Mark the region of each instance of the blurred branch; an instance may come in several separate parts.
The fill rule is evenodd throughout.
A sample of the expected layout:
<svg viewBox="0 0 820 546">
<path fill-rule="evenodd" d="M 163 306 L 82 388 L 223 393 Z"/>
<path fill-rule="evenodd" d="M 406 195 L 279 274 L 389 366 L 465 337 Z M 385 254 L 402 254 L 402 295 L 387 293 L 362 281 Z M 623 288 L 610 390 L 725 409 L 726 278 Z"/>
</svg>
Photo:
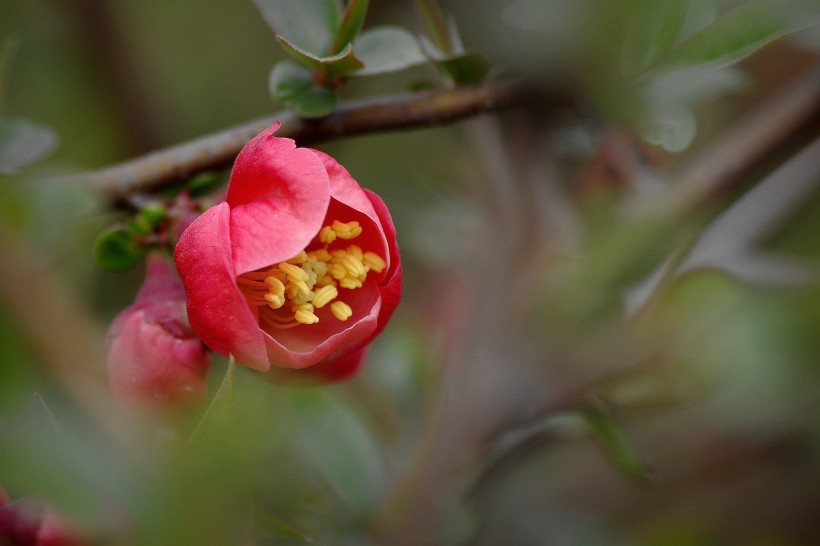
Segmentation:
<svg viewBox="0 0 820 546">
<path fill-rule="evenodd" d="M 114 202 L 121 201 L 131 194 L 153 191 L 186 178 L 200 171 L 225 167 L 230 164 L 246 142 L 277 120 L 283 122 L 278 136 L 293 138 L 303 144 L 340 137 L 404 128 L 423 127 L 447 123 L 484 112 L 506 108 L 522 103 L 527 96 L 522 86 L 512 83 L 494 83 L 481 86 L 376 97 L 342 103 L 329 117 L 313 120 L 303 119 L 288 111 L 284 111 L 155 152 L 97 171 L 70 177 L 84 179 Z"/>
<path fill-rule="evenodd" d="M 786 157 L 816 137 L 820 126 L 820 66 L 816 66 L 796 80 L 734 127 L 725 137 L 689 166 L 679 179 L 677 189 L 672 196 L 672 207 L 682 206 L 686 209 L 699 207 L 705 204 L 714 203 L 748 185 L 758 172 L 775 167 Z"/>
</svg>

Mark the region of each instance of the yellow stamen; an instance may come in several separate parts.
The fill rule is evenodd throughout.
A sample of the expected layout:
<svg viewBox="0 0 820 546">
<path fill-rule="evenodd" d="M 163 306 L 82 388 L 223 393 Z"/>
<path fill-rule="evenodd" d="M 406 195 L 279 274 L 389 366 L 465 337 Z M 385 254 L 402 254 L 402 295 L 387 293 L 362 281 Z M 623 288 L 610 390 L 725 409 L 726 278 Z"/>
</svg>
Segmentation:
<svg viewBox="0 0 820 546">
<path fill-rule="evenodd" d="M 332 285 L 326 285 L 316 291 L 312 302 L 315 308 L 321 308 L 333 300 L 338 296 L 338 291 L 336 287 Z"/>
<path fill-rule="evenodd" d="M 295 265 L 286 262 L 282 262 L 277 265 L 288 277 L 290 281 L 292 276 L 293 279 L 298 279 L 306 282 L 309 280 L 309 276 L 307 272 L 303 269 Z"/>
<path fill-rule="evenodd" d="M 381 273 L 386 267 L 386 263 L 384 259 L 383 259 L 374 252 L 369 251 L 364 253 L 363 260 L 364 265 L 373 271 L 377 273 Z"/>
<path fill-rule="evenodd" d="M 310 311 L 300 309 L 294 313 L 294 319 L 298 322 L 302 324 L 314 324 L 319 322 L 319 318 L 314 314 Z"/>
<path fill-rule="evenodd" d="M 237 279 L 250 305 L 259 307 L 260 325 L 267 328 L 285 329 L 318 323 L 320 319 L 315 312 L 329 305 L 332 314 L 337 320 L 346 321 L 353 315 L 353 310 L 347 303 L 338 300 L 340 289 L 354 290 L 362 287 L 370 270 L 380 274 L 386 267 L 386 261 L 375 252 L 363 250 L 359 245 L 351 244 L 344 248 L 329 248 L 335 241 L 355 239 L 364 231 L 358 221 L 342 222 L 335 219 L 331 225 L 323 226 L 317 237 L 325 247 L 301 251 L 292 258 L 273 265 L 267 269 L 245 273 Z M 278 311 L 287 305 L 290 312 Z"/>
<path fill-rule="evenodd" d="M 365 275 L 366 273 L 364 266 L 360 260 L 357 260 L 355 256 L 351 254 L 347 254 L 342 260 L 342 264 L 347 271 L 354 277 L 359 277 Z"/>
<path fill-rule="evenodd" d="M 362 283 L 359 279 L 350 277 L 345 277 L 339 281 L 339 285 L 343 288 L 350 289 L 354 289 L 362 287 Z"/>
<path fill-rule="evenodd" d="M 263 280 L 268 286 L 271 293 L 284 297 L 285 287 L 284 283 L 279 279 L 270 275 Z"/>
<path fill-rule="evenodd" d="M 277 309 L 282 307 L 285 302 L 284 295 L 281 296 L 269 292 L 263 295 L 264 299 L 268 302 L 268 306 L 273 309 Z"/>
<path fill-rule="evenodd" d="M 335 241 L 337 236 L 335 231 L 330 226 L 326 226 L 322 228 L 319 234 L 319 239 L 322 243 L 329 244 Z"/>
<path fill-rule="evenodd" d="M 330 227 L 338 238 L 349 240 L 358 237 L 362 232 L 362 228 L 358 222 L 354 221 L 343 223 L 335 219 L 333 223 Z"/>
<path fill-rule="evenodd" d="M 336 318 L 341 321 L 345 321 L 352 316 L 353 313 L 351 307 L 347 304 L 341 301 L 336 301 L 331 304 L 331 311 Z"/>
</svg>

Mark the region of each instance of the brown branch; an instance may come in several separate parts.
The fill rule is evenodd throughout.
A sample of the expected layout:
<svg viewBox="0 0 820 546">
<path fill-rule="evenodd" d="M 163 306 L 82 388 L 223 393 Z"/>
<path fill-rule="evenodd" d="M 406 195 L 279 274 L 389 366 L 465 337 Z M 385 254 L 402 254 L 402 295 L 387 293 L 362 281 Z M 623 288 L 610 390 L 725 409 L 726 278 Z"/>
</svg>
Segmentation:
<svg viewBox="0 0 820 546">
<path fill-rule="evenodd" d="M 120 201 L 130 195 L 153 191 L 177 181 L 183 180 L 196 172 L 228 166 L 246 142 L 277 120 L 283 123 L 278 135 L 292 138 L 303 144 L 347 136 L 404 128 L 432 126 L 454 121 L 483 112 L 507 108 L 523 102 L 526 94 L 521 86 L 511 83 L 493 83 L 481 86 L 387 96 L 344 102 L 330 116 L 316 120 L 306 120 L 286 111 L 259 119 L 96 171 L 71 177 L 86 180 L 113 201 Z"/>
<path fill-rule="evenodd" d="M 817 137 L 820 132 L 820 66 L 815 66 L 782 90 L 738 124 L 716 144 L 690 165 L 676 183 L 677 188 L 671 197 L 672 206 L 690 210 L 714 203 L 720 203 L 724 198 L 750 185 L 768 171 L 779 166 L 784 158 Z"/>
</svg>

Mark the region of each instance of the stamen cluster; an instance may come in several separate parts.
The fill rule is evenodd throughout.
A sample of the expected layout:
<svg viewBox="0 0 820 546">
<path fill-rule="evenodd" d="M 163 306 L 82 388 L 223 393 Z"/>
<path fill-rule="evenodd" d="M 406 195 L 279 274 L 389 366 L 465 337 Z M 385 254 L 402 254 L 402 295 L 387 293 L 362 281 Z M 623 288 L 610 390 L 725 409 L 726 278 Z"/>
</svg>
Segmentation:
<svg viewBox="0 0 820 546">
<path fill-rule="evenodd" d="M 352 240 L 362 234 L 362 228 L 357 220 L 345 223 L 335 220 L 332 224 L 323 227 L 319 233 L 319 240 L 325 246 L 308 251 L 304 250 L 292 258 L 264 270 L 245 274 L 240 277 L 239 281 L 251 303 L 274 310 L 287 309 L 289 313 L 260 312 L 260 317 L 265 324 L 278 329 L 295 327 L 301 324 L 315 324 L 320 320 L 314 311 L 329 305 L 333 317 L 344 322 L 353 315 L 353 309 L 339 298 L 339 288 L 353 290 L 362 287 L 370 270 L 380 274 L 386 267 L 384 259 L 376 253 L 362 250 L 360 246 L 352 244 L 343 249 L 328 250 L 337 239 Z"/>
</svg>

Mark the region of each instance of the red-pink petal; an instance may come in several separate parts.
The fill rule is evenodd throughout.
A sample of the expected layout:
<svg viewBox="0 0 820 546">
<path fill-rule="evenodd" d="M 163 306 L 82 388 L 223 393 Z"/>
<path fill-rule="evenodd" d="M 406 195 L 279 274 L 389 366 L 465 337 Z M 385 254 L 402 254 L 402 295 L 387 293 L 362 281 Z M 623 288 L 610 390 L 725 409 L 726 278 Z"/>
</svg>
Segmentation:
<svg viewBox="0 0 820 546">
<path fill-rule="evenodd" d="M 365 193 L 371 202 L 384 230 L 388 244 L 390 260 L 390 265 L 385 274 L 385 279 L 380 287 L 380 293 L 382 301 L 382 308 L 379 316 L 377 328 L 373 333 L 374 337 L 380 333 L 386 325 L 400 301 L 402 289 L 402 268 L 397 240 L 395 227 L 388 209 L 382 199 L 372 191 L 364 189 Z"/>
<path fill-rule="evenodd" d="M 264 337 L 258 325 L 258 318 L 252 310 L 236 283 L 236 273 L 233 266 L 231 240 L 230 209 L 226 202 L 205 211 L 185 232 L 175 250 L 175 260 L 188 297 L 188 315 L 192 329 L 212 350 L 224 355 L 231 354 L 244 365 L 265 372 L 270 366 L 266 355 Z"/>
<path fill-rule="evenodd" d="M 320 159 L 309 149 L 297 148 L 293 140 L 272 136 L 278 125 L 261 132 L 245 146 L 237 157 L 230 179 L 227 201 L 231 208 L 231 231 L 234 266 L 238 275 L 291 258 L 304 248 L 321 228 L 330 199 L 328 175 Z"/>
</svg>

